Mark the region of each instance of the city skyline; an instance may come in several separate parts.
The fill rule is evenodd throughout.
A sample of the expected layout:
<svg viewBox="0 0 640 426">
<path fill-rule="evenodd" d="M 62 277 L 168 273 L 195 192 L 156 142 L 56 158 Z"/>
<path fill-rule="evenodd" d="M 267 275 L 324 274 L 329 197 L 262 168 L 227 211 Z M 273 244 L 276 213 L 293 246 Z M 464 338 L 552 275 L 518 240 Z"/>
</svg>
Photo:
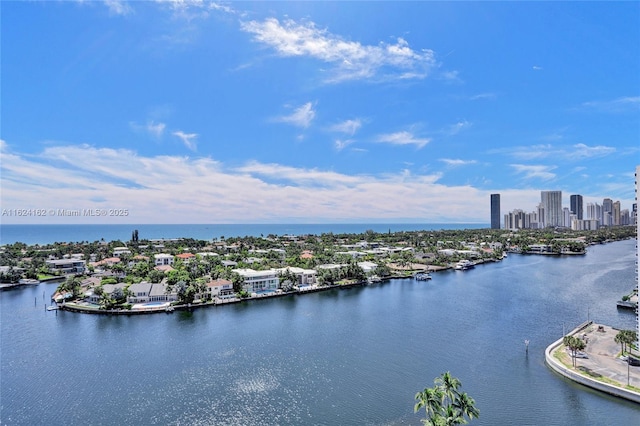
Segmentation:
<svg viewBox="0 0 640 426">
<path fill-rule="evenodd" d="M 3 2 L 1 20 L 3 79 L 0 148 L 0 202 L 6 212 L 27 211 L 28 215 L 3 214 L 2 224 L 49 223 L 337 223 L 364 222 L 490 223 L 490 194 L 501 194 L 501 212 L 536 207 L 542 190 L 563 191 L 562 206 L 570 206 L 569 195 L 581 193 L 584 203 L 601 203 L 604 196 L 620 202 L 618 209 L 630 209 L 634 199 L 634 170 L 640 159 L 636 133 L 640 124 L 640 55 L 634 42 L 640 38 L 638 3 L 540 3 L 334 2 L 330 3 L 166 1 L 135 1 Z M 33 211 L 126 211 L 127 215 L 76 216 L 32 215 Z"/>
<path fill-rule="evenodd" d="M 540 191 L 540 202 L 535 208 L 528 210 L 521 207 L 508 211 L 502 216 L 501 227 L 507 229 L 524 229 L 528 228 L 537 229 L 548 227 L 565 227 L 577 230 L 592 230 L 604 227 L 636 224 L 637 218 L 637 200 L 629 208 L 625 208 L 619 201 L 614 201 L 609 198 L 603 198 L 602 203 L 590 202 L 584 203 L 582 194 L 570 194 L 569 199 L 569 206 L 563 203 L 562 191 Z M 494 228 L 494 198 L 500 199 L 500 194 L 491 194 L 492 216 L 491 215 L 492 228 Z"/>
</svg>

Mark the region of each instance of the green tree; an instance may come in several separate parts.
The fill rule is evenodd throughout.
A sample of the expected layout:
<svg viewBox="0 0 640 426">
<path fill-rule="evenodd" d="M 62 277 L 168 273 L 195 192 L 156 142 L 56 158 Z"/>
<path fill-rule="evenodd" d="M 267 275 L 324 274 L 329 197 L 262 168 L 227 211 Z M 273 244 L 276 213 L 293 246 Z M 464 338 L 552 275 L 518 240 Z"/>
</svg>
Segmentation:
<svg viewBox="0 0 640 426">
<path fill-rule="evenodd" d="M 425 408 L 426 418 L 421 421 L 426 425 L 457 425 L 466 423 L 471 419 L 479 417 L 479 411 L 475 405 L 475 401 L 465 393 L 460 392 L 461 382 L 447 372 L 434 379 L 434 388 L 426 388 L 415 395 L 416 403 L 414 407 L 414 412 L 418 412 L 420 409 Z"/>
<path fill-rule="evenodd" d="M 572 360 L 572 364 L 575 368 L 577 365 L 577 353 L 582 350 L 586 348 L 586 344 L 581 338 L 574 336 L 566 336 L 563 338 L 563 342 L 566 347 L 568 347 L 571 353 Z"/>
</svg>

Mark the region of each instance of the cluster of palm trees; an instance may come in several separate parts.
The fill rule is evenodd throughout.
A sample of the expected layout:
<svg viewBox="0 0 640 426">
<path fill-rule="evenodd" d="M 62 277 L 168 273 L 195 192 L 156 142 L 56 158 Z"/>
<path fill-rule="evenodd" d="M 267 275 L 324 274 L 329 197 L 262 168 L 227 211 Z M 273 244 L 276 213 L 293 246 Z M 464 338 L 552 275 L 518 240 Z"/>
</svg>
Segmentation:
<svg viewBox="0 0 640 426">
<path fill-rule="evenodd" d="M 363 269 L 353 261 L 346 265 L 338 268 L 326 269 L 318 269 L 318 282 L 322 285 L 332 285 L 341 280 L 354 280 L 358 282 L 364 281 L 366 279 L 366 275 Z"/>
<path fill-rule="evenodd" d="M 627 348 L 639 340 L 636 332 L 632 330 L 620 330 L 614 338 L 614 342 L 621 344 L 621 351 L 624 356 L 624 352 L 629 352 Z"/>
<path fill-rule="evenodd" d="M 578 352 L 584 350 L 586 347 L 586 342 L 582 338 L 574 336 L 566 335 L 563 339 L 563 344 L 570 350 L 572 359 L 572 364 L 574 368 L 577 366 L 577 356 Z"/>
<path fill-rule="evenodd" d="M 441 376 L 434 379 L 434 387 L 425 389 L 417 393 L 415 397 L 417 401 L 414 407 L 414 412 L 418 412 L 420 409 L 424 408 L 426 412 L 426 418 L 421 421 L 426 425 L 439 426 L 443 426 L 465 424 L 471 419 L 479 417 L 479 411 L 475 406 L 475 401 L 465 393 L 459 391 L 461 384 L 460 380 L 452 376 L 449 372 L 445 372 Z"/>
</svg>

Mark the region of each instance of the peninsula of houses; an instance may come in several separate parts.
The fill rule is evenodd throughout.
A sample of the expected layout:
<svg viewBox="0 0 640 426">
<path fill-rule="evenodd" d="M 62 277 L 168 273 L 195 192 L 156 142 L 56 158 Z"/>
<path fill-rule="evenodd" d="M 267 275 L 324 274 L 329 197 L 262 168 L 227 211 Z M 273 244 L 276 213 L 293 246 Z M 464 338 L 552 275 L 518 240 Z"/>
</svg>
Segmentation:
<svg viewBox="0 0 640 426">
<path fill-rule="evenodd" d="M 488 229 L 427 231 L 350 234 L 295 235 L 225 238 L 207 241 L 190 239 L 152 240 L 139 240 L 137 231 L 133 232 L 131 241 L 102 241 L 29 246 L 17 243 L 0 247 L 0 280 L 8 285 L 53 280 L 61 283 L 52 294 L 53 308 L 82 312 L 122 314 L 146 313 L 238 302 L 244 300 L 373 283 L 390 278 L 430 278 L 429 273 L 451 268 L 466 269 L 480 263 L 502 260 L 508 253 L 560 255 L 584 254 L 588 245 L 635 237 L 635 227 L 607 227 L 596 231 L 572 231 L 567 229 L 523 230 L 516 232 Z"/>
</svg>

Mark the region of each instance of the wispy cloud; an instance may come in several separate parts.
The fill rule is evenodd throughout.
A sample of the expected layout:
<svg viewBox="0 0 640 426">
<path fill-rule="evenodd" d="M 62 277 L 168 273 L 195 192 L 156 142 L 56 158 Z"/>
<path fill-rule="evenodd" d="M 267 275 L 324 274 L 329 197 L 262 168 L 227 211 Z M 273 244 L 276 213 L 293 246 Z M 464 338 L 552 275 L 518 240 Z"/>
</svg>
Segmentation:
<svg viewBox="0 0 640 426">
<path fill-rule="evenodd" d="M 478 162 L 475 160 L 470 160 L 454 159 L 450 159 L 442 158 L 444 159 L 439 159 L 439 161 L 444 162 L 447 166 L 454 167 L 463 166 L 472 164 L 476 164 Z"/>
<path fill-rule="evenodd" d="M 353 143 L 354 141 L 353 139 L 339 140 L 339 139 L 335 141 L 335 146 L 336 150 L 341 151 L 349 145 Z"/>
<path fill-rule="evenodd" d="M 494 99 L 498 96 L 494 93 L 488 92 L 486 93 L 482 93 L 475 95 L 472 96 L 468 99 L 473 100 Z"/>
<path fill-rule="evenodd" d="M 166 124 L 161 122 L 157 123 L 153 121 L 150 121 L 143 125 L 133 122 L 129 123 L 132 129 L 137 132 L 143 132 L 148 134 L 152 136 L 157 139 L 161 138 L 166 128 Z"/>
<path fill-rule="evenodd" d="M 453 135 L 457 134 L 464 129 L 468 128 L 473 124 L 465 120 L 456 123 L 450 126 L 449 125 L 448 133 L 449 135 Z"/>
<path fill-rule="evenodd" d="M 514 169 L 517 174 L 522 174 L 524 179 L 538 179 L 542 180 L 547 181 L 555 179 L 556 175 L 557 174 L 550 172 L 556 168 L 556 166 L 537 165 L 533 165 L 511 164 L 510 167 Z"/>
<path fill-rule="evenodd" d="M 461 83 L 464 81 L 460 78 L 459 71 L 453 70 L 455 71 L 447 71 L 443 72 L 440 74 L 440 78 L 450 83 Z"/>
<path fill-rule="evenodd" d="M 329 131 L 342 133 L 353 136 L 359 129 L 362 125 L 362 120 L 358 119 L 350 119 L 344 121 L 340 123 L 335 124 L 329 127 Z"/>
<path fill-rule="evenodd" d="M 575 161 L 589 158 L 604 157 L 612 154 L 616 152 L 616 148 L 603 145 L 591 146 L 581 143 L 570 145 L 564 145 L 541 144 L 528 146 L 519 146 L 506 149 L 493 150 L 489 153 L 496 153 L 505 154 L 511 157 L 522 160 L 535 160 L 547 158 L 560 158 L 569 161 Z"/>
<path fill-rule="evenodd" d="M 109 10 L 109 13 L 115 15 L 121 15 L 123 16 L 128 14 L 133 13 L 133 9 L 127 1 L 121 0 L 104 0 L 104 4 L 106 5 Z"/>
<path fill-rule="evenodd" d="M 195 133 L 186 133 L 180 130 L 172 132 L 172 134 L 180 139 L 189 150 L 196 151 L 197 147 L 196 139 L 199 135 Z"/>
<path fill-rule="evenodd" d="M 424 138 L 416 137 L 412 132 L 406 131 L 401 131 L 393 133 L 379 135 L 376 140 L 377 142 L 384 143 L 388 143 L 394 145 L 416 145 L 418 149 L 422 148 L 432 140 L 428 138 Z"/>
<path fill-rule="evenodd" d="M 540 71 L 544 69 L 540 66 L 535 65 L 531 68 L 535 71 Z"/>
<path fill-rule="evenodd" d="M 194 19 L 203 19 L 209 17 L 209 11 L 218 11 L 230 14 L 235 14 L 238 12 L 227 4 L 216 2 L 201 0 L 153 0 L 157 3 L 168 7 L 172 10 L 175 17 L 181 18 L 190 21 Z"/>
<path fill-rule="evenodd" d="M 640 96 L 625 96 L 627 97 L 622 97 L 611 100 L 591 101 L 585 102 L 581 104 L 581 108 L 605 112 L 615 112 L 638 111 L 640 108 Z"/>
<path fill-rule="evenodd" d="M 279 117 L 275 118 L 274 121 L 279 122 L 290 124 L 299 127 L 303 128 L 307 128 L 311 123 L 315 117 L 316 113 L 311 102 L 308 102 L 303 105 L 295 109 L 292 114 Z"/>
<path fill-rule="evenodd" d="M 257 21 L 242 22 L 241 29 L 254 35 L 254 40 L 273 48 L 279 55 L 289 57 L 295 56 L 313 58 L 333 65 L 332 76 L 327 79 L 328 82 L 340 82 L 349 80 L 368 79 L 386 80 L 391 79 L 409 79 L 424 78 L 436 65 L 433 51 L 426 49 L 418 51 L 411 48 L 406 40 L 399 37 L 394 45 L 382 42 L 377 45 L 364 45 L 358 42 L 346 40 L 324 29 L 318 28 L 314 22 L 297 22 L 289 18 L 281 22 L 275 18 L 269 18 L 261 22 Z"/>
</svg>

